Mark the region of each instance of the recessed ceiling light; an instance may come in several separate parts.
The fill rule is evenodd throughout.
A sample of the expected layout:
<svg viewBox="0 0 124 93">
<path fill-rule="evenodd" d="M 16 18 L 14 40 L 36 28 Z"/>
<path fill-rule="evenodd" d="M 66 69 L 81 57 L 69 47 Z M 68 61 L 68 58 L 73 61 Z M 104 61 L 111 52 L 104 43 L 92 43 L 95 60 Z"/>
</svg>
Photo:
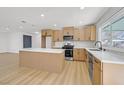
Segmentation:
<svg viewBox="0 0 124 93">
<path fill-rule="evenodd" d="M 35 34 L 39 34 L 39 32 L 34 32 Z"/>
<path fill-rule="evenodd" d="M 82 21 L 78 22 L 81 24 L 82 24 Z"/>
<path fill-rule="evenodd" d="M 58 26 L 56 25 L 58 24 L 54 24 L 54 27 Z"/>
<path fill-rule="evenodd" d="M 7 30 L 9 30 L 9 27 L 4 28 Z"/>
<path fill-rule="evenodd" d="M 82 10 L 86 7 L 80 7 L 81 11 Z"/>
<path fill-rule="evenodd" d="M 44 14 L 41 14 L 41 17 L 44 17 Z"/>
</svg>

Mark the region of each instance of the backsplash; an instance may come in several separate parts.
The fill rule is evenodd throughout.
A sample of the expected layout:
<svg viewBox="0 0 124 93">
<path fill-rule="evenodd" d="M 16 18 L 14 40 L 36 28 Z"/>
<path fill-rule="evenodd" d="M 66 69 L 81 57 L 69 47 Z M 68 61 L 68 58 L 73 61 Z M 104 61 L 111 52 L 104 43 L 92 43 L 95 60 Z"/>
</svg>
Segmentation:
<svg viewBox="0 0 124 93">
<path fill-rule="evenodd" d="M 71 42 L 74 44 L 74 47 L 80 47 L 93 48 L 94 46 L 94 42 L 92 41 L 75 41 Z M 61 47 L 67 42 L 55 42 L 55 47 Z"/>
</svg>

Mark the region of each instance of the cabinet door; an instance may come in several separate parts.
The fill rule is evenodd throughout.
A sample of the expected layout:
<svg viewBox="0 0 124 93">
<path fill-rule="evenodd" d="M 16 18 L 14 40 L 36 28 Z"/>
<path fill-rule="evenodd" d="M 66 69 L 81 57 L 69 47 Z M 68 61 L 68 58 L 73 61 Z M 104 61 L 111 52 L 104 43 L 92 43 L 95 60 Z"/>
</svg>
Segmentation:
<svg viewBox="0 0 124 93">
<path fill-rule="evenodd" d="M 63 34 L 62 30 L 54 30 L 53 41 L 55 42 L 59 41 L 63 41 Z"/>
<path fill-rule="evenodd" d="M 85 40 L 90 40 L 91 38 L 91 30 L 90 26 L 86 26 L 84 27 L 85 33 Z"/>
<path fill-rule="evenodd" d="M 79 38 L 80 36 L 80 41 L 86 40 L 85 39 L 85 29 L 82 27 L 80 27 L 79 31 L 80 33 Z"/>
<path fill-rule="evenodd" d="M 73 57 L 75 61 L 78 61 L 79 59 L 79 50 L 78 49 L 74 49 Z"/>
<path fill-rule="evenodd" d="M 81 48 L 82 49 L 78 48 L 80 49 L 74 49 L 74 59 L 75 61 L 79 61 L 83 62 L 85 59 L 85 50 Z"/>
<path fill-rule="evenodd" d="M 53 36 L 53 30 L 49 29 L 47 31 L 47 36 Z"/>
<path fill-rule="evenodd" d="M 78 28 L 75 28 L 74 31 L 74 40 L 76 41 L 80 41 L 80 32 Z"/>
<path fill-rule="evenodd" d="M 59 41 L 63 41 L 63 31 L 61 30 L 58 31 Z"/>
<path fill-rule="evenodd" d="M 96 39 L 96 27 L 95 26 L 91 26 L 91 40 L 95 41 Z"/>
<path fill-rule="evenodd" d="M 84 62 L 87 62 L 88 58 L 87 54 L 87 50 L 85 48 L 84 51 Z"/>
<path fill-rule="evenodd" d="M 83 49 L 79 49 L 80 53 L 79 56 L 79 60 L 83 62 L 85 61 L 85 50 Z"/>
<path fill-rule="evenodd" d="M 41 48 L 46 48 L 46 36 L 42 36 L 41 43 Z"/>
<path fill-rule="evenodd" d="M 42 36 L 46 36 L 47 35 L 47 31 L 43 30 L 42 31 Z"/>
<path fill-rule="evenodd" d="M 63 30 L 63 35 L 73 35 L 74 33 L 74 27 L 64 27 Z"/>
<path fill-rule="evenodd" d="M 75 62 L 77 58 L 77 50 L 75 48 L 73 51 L 73 58 Z"/>
<path fill-rule="evenodd" d="M 101 77 L 102 79 L 101 75 L 102 76 L 101 63 L 101 62 L 96 59 L 94 59 L 93 70 L 93 84 L 96 85 L 100 85 L 101 83 Z"/>
</svg>

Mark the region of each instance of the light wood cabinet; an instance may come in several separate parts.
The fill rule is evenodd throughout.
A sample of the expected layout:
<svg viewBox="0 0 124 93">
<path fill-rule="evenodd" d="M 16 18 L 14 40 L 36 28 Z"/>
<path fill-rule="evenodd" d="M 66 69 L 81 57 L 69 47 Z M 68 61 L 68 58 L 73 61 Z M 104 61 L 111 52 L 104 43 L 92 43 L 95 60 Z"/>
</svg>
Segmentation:
<svg viewBox="0 0 124 93">
<path fill-rule="evenodd" d="M 74 39 L 75 41 L 79 41 L 80 39 L 80 33 L 79 28 L 75 28 L 74 31 Z"/>
<path fill-rule="evenodd" d="M 79 49 L 74 49 L 73 53 L 73 57 L 74 61 L 75 61 L 79 60 Z"/>
<path fill-rule="evenodd" d="M 86 39 L 84 40 L 88 40 L 92 41 L 96 40 L 96 27 L 93 25 L 89 25 L 91 26 L 86 26 L 84 27 L 85 33 L 84 37 Z"/>
<path fill-rule="evenodd" d="M 95 41 L 96 39 L 96 27 L 95 26 L 91 26 L 91 40 Z"/>
<path fill-rule="evenodd" d="M 96 40 L 96 27 L 93 25 L 88 25 L 90 26 L 86 26 L 75 28 L 73 26 L 71 27 L 64 27 L 63 30 L 57 30 L 47 29 L 43 29 L 41 33 L 42 33 L 42 37 L 51 36 L 54 43 L 56 42 L 60 42 L 58 41 L 62 42 L 63 40 L 63 36 L 65 36 L 69 35 L 74 37 L 74 41 L 84 41 L 89 40 L 87 41 L 92 41 Z M 44 41 L 46 39 L 43 39 L 43 43 Z M 43 46 L 44 48 L 44 45 Z"/>
<path fill-rule="evenodd" d="M 42 48 L 46 48 L 46 38 L 47 36 L 51 36 L 53 39 L 53 30 L 51 29 L 43 29 L 41 32 L 41 38 L 42 36 L 41 41 L 41 46 Z M 53 47 L 53 43 L 52 41 L 52 45 Z"/>
<path fill-rule="evenodd" d="M 85 26 L 77 28 L 74 29 L 74 40 L 77 41 L 86 41 L 84 40 L 92 41 L 96 40 L 96 27 L 93 25 L 88 25 L 90 26 Z"/>
<path fill-rule="evenodd" d="M 74 27 L 64 27 L 63 30 L 63 34 L 64 36 L 71 35 L 73 36 L 74 34 Z"/>
<path fill-rule="evenodd" d="M 49 29 L 43 29 L 42 32 L 42 36 L 53 36 L 53 30 Z"/>
<path fill-rule="evenodd" d="M 102 84 L 102 74 L 101 61 L 97 59 L 94 57 L 93 68 L 93 83 L 94 85 L 98 85 Z"/>
<path fill-rule="evenodd" d="M 41 48 L 46 48 L 46 37 L 44 36 L 42 36 L 41 41 Z"/>
<path fill-rule="evenodd" d="M 74 31 L 74 40 L 76 41 L 80 41 L 85 40 L 84 35 L 85 37 L 85 33 L 83 28 L 75 28 Z"/>
<path fill-rule="evenodd" d="M 47 36 L 53 36 L 53 30 L 49 29 L 48 31 L 47 29 Z"/>
<path fill-rule="evenodd" d="M 46 36 L 47 34 L 48 33 L 44 30 L 42 30 L 42 36 Z"/>
<path fill-rule="evenodd" d="M 86 40 L 90 40 L 91 38 L 91 30 L 90 26 L 85 26 L 84 28 L 85 32 L 84 39 Z"/>
<path fill-rule="evenodd" d="M 82 49 L 77 48 L 75 49 L 74 50 L 74 57 L 73 57 L 75 61 L 85 61 L 86 57 L 85 56 L 85 50 L 81 48 Z"/>
<path fill-rule="evenodd" d="M 53 40 L 54 42 L 63 41 L 63 31 L 61 30 L 53 30 L 53 34 L 54 32 L 53 36 Z"/>
</svg>

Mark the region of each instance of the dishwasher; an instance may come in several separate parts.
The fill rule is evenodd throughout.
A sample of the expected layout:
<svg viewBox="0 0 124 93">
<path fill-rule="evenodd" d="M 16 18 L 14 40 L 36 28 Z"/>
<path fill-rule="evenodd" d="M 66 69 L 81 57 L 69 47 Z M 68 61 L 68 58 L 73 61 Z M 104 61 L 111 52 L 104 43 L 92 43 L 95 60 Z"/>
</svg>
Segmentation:
<svg viewBox="0 0 124 93">
<path fill-rule="evenodd" d="M 88 52 L 88 69 L 89 75 L 91 82 L 93 79 L 93 58 L 92 54 Z"/>
</svg>

